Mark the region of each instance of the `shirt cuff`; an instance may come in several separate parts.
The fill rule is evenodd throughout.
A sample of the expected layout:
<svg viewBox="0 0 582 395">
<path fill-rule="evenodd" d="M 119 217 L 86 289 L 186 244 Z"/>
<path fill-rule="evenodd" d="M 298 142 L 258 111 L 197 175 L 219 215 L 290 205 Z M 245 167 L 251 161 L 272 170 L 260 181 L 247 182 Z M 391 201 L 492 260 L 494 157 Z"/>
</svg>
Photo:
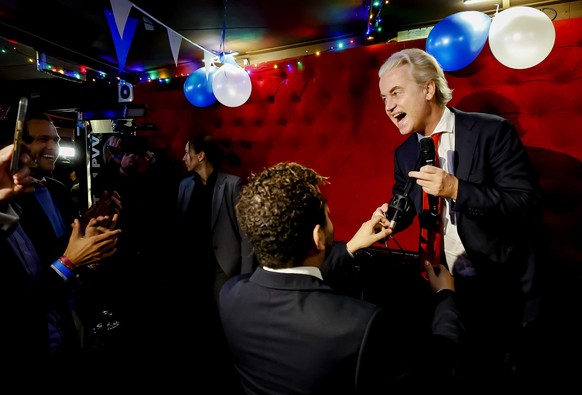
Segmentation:
<svg viewBox="0 0 582 395">
<path fill-rule="evenodd" d="M 349 250 L 347 246 L 347 243 L 346 245 L 346 249 L 347 253 L 351 256 L 350 257 L 354 258 L 354 254 L 351 252 Z"/>
</svg>

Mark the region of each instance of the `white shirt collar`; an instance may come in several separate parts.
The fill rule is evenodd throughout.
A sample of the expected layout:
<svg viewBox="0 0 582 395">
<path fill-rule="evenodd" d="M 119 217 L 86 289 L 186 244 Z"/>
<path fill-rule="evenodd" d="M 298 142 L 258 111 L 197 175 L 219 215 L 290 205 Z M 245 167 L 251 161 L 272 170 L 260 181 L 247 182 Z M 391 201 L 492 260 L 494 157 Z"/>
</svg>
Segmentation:
<svg viewBox="0 0 582 395">
<path fill-rule="evenodd" d="M 269 268 L 271 267 L 262 266 L 263 269 L 268 271 L 280 273 L 286 273 L 297 274 L 310 275 L 318 278 L 323 281 L 323 277 L 322 277 L 320 269 L 314 266 L 300 266 L 291 268 L 277 269 Z"/>
<path fill-rule="evenodd" d="M 445 110 L 439 122 L 436 127 L 435 132 L 449 133 L 453 133 L 454 131 L 454 125 L 455 119 L 454 115 L 447 106 L 446 108 L 445 106 Z"/>
<path fill-rule="evenodd" d="M 448 107 L 446 107 L 433 133 L 454 133 L 454 126 L 455 118 L 453 114 Z M 418 141 L 425 137 L 419 133 L 417 133 Z"/>
</svg>

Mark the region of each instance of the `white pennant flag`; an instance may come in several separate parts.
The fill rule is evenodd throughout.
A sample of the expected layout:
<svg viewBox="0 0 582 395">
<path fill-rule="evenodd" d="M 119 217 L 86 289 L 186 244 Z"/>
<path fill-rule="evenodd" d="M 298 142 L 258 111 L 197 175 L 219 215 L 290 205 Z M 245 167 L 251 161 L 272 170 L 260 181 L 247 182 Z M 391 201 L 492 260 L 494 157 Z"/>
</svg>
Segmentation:
<svg viewBox="0 0 582 395">
<path fill-rule="evenodd" d="M 111 0 L 112 11 L 120 37 L 123 39 L 123 34 L 127 20 L 133 4 L 127 0 Z"/>
<path fill-rule="evenodd" d="M 182 37 L 170 28 L 167 28 L 168 36 L 171 49 L 174 60 L 176 67 L 178 64 L 178 57 L 182 40 Z"/>
<path fill-rule="evenodd" d="M 213 62 L 213 54 L 207 51 L 204 51 L 204 59 L 206 79 L 208 80 L 209 73 Z"/>
</svg>

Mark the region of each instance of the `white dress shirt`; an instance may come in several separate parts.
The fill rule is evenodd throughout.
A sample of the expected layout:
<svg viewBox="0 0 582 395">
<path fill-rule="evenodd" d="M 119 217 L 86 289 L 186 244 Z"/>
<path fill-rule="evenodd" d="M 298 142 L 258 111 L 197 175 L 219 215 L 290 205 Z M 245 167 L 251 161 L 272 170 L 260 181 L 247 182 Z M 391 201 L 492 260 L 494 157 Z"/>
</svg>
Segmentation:
<svg viewBox="0 0 582 395">
<path fill-rule="evenodd" d="M 456 269 L 457 273 L 462 275 L 471 276 L 474 272 L 458 233 L 457 224 L 457 212 L 451 209 L 451 198 L 444 198 L 444 208 L 442 213 L 443 227 L 443 239 L 444 251 L 447 264 L 451 273 Z M 455 176 L 454 167 L 455 137 L 455 116 L 447 107 L 433 133 L 441 133 L 437 150 L 439 161 L 439 167 L 451 174 Z"/>
</svg>

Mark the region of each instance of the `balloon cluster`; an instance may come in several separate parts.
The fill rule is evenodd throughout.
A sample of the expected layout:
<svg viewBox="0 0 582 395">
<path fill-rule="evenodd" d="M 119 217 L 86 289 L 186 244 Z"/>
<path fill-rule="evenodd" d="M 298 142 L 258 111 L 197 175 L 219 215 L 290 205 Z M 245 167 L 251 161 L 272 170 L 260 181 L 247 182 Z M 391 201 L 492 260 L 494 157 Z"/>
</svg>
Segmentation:
<svg viewBox="0 0 582 395">
<path fill-rule="evenodd" d="M 207 107 L 213 104 L 217 100 L 212 89 L 212 82 L 218 68 L 212 65 L 209 69 L 207 74 L 205 67 L 202 67 L 196 70 L 186 78 L 184 85 L 184 92 L 185 96 L 190 103 L 198 107 Z"/>
<path fill-rule="evenodd" d="M 224 105 L 230 107 L 237 107 L 242 105 L 249 99 L 252 89 L 250 77 L 246 71 L 237 65 L 229 63 L 225 63 L 219 68 L 212 65 L 207 73 L 205 67 L 199 68 L 186 78 L 184 85 L 184 93 L 188 101 L 192 104 L 198 107 L 207 107 L 218 101 Z"/>
<path fill-rule="evenodd" d="M 479 55 L 488 39 L 492 54 L 499 62 L 508 67 L 516 69 L 523 69 L 535 66 L 544 60 L 552 50 L 555 40 L 555 31 L 552 21 L 542 11 L 529 7 L 519 6 L 509 8 L 498 13 L 492 19 L 484 13 L 476 11 L 465 11 L 448 16 L 435 25 L 426 40 L 426 51 L 435 57 L 445 72 L 457 71 L 471 64 Z M 186 79 L 183 92 L 190 103 L 199 107 L 207 107 L 218 101 L 227 107 L 239 107 L 249 99 L 252 89 L 250 77 L 244 69 L 237 65 L 232 57 L 223 56 L 223 65 L 219 68 L 213 65 L 208 70 L 204 67 L 199 68 Z"/>
<path fill-rule="evenodd" d="M 512 7 L 501 12 L 492 20 L 489 36 L 489 43 L 492 53 L 498 61 L 508 67 L 516 69 L 523 69 L 535 66 L 544 60 L 550 54 L 555 42 L 555 29 L 551 20 L 540 10 L 529 7 Z"/>
<path fill-rule="evenodd" d="M 435 57 L 445 71 L 455 71 L 465 67 L 474 61 L 481 52 L 488 38 L 490 48 L 493 55 L 499 62 L 508 67 L 516 69 L 523 69 L 535 66 L 544 60 L 549 54 L 555 42 L 555 30 L 552 22 L 546 14 L 535 8 L 518 6 L 506 9 L 496 14 L 492 20 L 484 13 L 476 11 L 465 11 L 448 16 L 435 25 L 427 37 L 426 46 L 426 51 Z"/>
<path fill-rule="evenodd" d="M 212 88 L 217 100 L 226 106 L 233 107 L 237 107 L 245 103 L 251 95 L 252 87 L 250 77 L 246 71 L 242 68 L 225 62 L 217 71 L 212 82 Z"/>
<path fill-rule="evenodd" d="M 487 40 L 491 19 L 487 14 L 476 11 L 465 11 L 448 16 L 435 25 L 427 37 L 426 46 L 427 52 L 433 55 L 439 62 L 444 71 L 455 71 L 465 67 L 475 60 L 483 48 Z"/>
</svg>

